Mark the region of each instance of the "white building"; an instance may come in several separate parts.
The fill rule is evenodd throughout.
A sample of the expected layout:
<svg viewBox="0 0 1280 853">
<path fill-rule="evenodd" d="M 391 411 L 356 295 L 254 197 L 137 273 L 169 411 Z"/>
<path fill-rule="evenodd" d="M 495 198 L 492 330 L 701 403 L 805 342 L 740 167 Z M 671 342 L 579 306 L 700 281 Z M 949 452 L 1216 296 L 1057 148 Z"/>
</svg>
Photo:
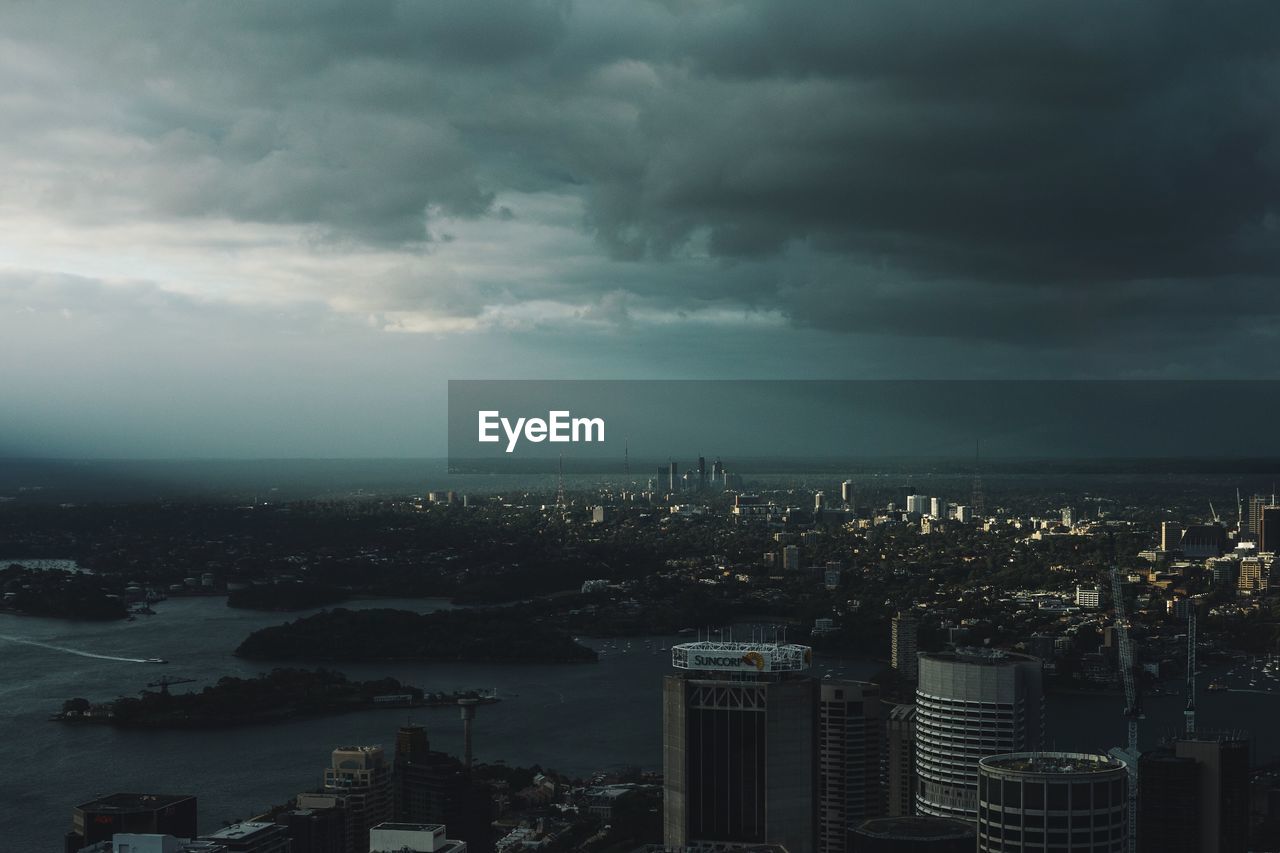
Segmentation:
<svg viewBox="0 0 1280 853">
<path fill-rule="evenodd" d="M 467 847 L 465 842 L 446 838 L 446 827 L 442 824 L 395 823 L 389 822 L 376 825 L 369 830 L 369 853 L 466 853 Z"/>
<path fill-rule="evenodd" d="M 1075 602 L 1077 606 L 1082 608 L 1097 609 L 1101 606 L 1101 595 L 1100 588 L 1096 586 L 1087 587 L 1078 585 L 1076 589 Z"/>
</svg>

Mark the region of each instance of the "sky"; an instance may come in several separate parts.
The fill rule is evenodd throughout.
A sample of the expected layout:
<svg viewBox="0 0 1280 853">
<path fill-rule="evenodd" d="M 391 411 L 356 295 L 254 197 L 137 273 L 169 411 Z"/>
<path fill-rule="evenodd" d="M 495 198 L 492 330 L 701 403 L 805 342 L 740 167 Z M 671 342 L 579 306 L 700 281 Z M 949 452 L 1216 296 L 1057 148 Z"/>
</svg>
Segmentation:
<svg viewBox="0 0 1280 853">
<path fill-rule="evenodd" d="M 80 3 L 2 5 L 0 13 L 0 457 L 378 457 L 443 455 L 448 379 L 1280 378 L 1276 328 L 1280 315 L 1280 5 L 1245 1 L 1213 8 L 1182 0 L 1041 2 L 614 0 L 440 0 L 436 2 Z"/>
</svg>

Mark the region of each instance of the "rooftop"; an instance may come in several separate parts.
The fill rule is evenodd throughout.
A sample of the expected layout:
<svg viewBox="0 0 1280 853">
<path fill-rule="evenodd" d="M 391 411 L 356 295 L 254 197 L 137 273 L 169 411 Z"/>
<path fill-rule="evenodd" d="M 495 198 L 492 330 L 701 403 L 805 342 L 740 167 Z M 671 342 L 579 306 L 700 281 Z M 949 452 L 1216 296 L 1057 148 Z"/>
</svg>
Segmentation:
<svg viewBox="0 0 1280 853">
<path fill-rule="evenodd" d="M 1051 752 L 1027 752 L 990 756 L 979 761 L 981 766 L 1010 771 L 1039 774 L 1077 774 L 1110 772 L 1125 766 L 1123 762 L 1108 755 L 1089 753 Z"/>
<path fill-rule="evenodd" d="M 100 812 L 115 811 L 141 811 L 161 809 L 189 800 L 194 801 L 194 795 L 151 794 L 133 793 L 115 793 L 84 803 L 77 807 L 82 810 L 92 810 Z"/>
<path fill-rule="evenodd" d="M 859 826 L 856 831 L 861 836 L 907 840 L 974 839 L 976 829 L 968 823 L 949 819 L 920 816 L 905 817 L 879 818 L 866 821 Z"/>
</svg>

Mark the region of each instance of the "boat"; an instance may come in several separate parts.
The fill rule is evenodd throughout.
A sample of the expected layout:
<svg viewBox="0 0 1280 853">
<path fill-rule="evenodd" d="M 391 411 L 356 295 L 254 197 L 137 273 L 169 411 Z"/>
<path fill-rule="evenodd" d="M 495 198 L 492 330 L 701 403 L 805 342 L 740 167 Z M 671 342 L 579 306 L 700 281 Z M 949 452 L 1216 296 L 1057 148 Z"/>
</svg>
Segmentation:
<svg viewBox="0 0 1280 853">
<path fill-rule="evenodd" d="M 157 658 L 148 658 L 142 661 L 146 663 L 159 664 L 166 664 L 170 662 L 167 659 Z"/>
<path fill-rule="evenodd" d="M 1223 681 L 1215 680 L 1208 683 L 1207 690 L 1210 692 L 1219 692 L 1228 690 L 1227 686 Z"/>
</svg>

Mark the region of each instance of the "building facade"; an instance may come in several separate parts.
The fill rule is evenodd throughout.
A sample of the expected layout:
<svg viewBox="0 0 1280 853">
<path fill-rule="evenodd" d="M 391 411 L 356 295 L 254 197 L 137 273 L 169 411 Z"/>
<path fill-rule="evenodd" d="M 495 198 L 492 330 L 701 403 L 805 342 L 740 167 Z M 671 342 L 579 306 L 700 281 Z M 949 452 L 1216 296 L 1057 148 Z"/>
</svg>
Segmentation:
<svg viewBox="0 0 1280 853">
<path fill-rule="evenodd" d="M 918 623 L 914 615 L 900 612 L 893 617 L 891 624 L 891 664 L 905 680 L 914 681 L 918 679 Z"/>
<path fill-rule="evenodd" d="M 980 853 L 1046 853 L 1050 851 L 1070 851 L 1074 853 L 1119 853 L 1128 849 L 1128 767 L 1123 761 L 1104 755 L 1054 752 L 1026 752 L 986 757 L 980 761 L 978 778 L 977 849 Z"/>
<path fill-rule="evenodd" d="M 664 838 L 666 847 L 782 845 L 791 853 L 814 853 L 816 830 L 816 786 L 817 682 L 807 676 L 810 652 L 807 647 L 791 645 L 705 642 L 673 646 L 673 664 L 678 672 L 665 678 L 663 704 Z"/>
<path fill-rule="evenodd" d="M 919 682 L 917 687 L 915 724 L 916 812 L 930 816 L 971 820 L 977 817 L 977 784 L 979 760 L 992 755 L 1040 750 L 1044 741 L 1044 698 L 1040 660 L 1029 656 L 991 650 L 960 648 L 953 652 L 919 655 Z"/>
<path fill-rule="evenodd" d="M 817 848 L 821 853 L 847 853 L 850 830 L 868 819 L 883 815 L 886 806 L 880 781 L 884 724 L 879 687 L 871 683 L 822 681 L 819 689 L 818 722 L 818 828 Z"/>
</svg>

